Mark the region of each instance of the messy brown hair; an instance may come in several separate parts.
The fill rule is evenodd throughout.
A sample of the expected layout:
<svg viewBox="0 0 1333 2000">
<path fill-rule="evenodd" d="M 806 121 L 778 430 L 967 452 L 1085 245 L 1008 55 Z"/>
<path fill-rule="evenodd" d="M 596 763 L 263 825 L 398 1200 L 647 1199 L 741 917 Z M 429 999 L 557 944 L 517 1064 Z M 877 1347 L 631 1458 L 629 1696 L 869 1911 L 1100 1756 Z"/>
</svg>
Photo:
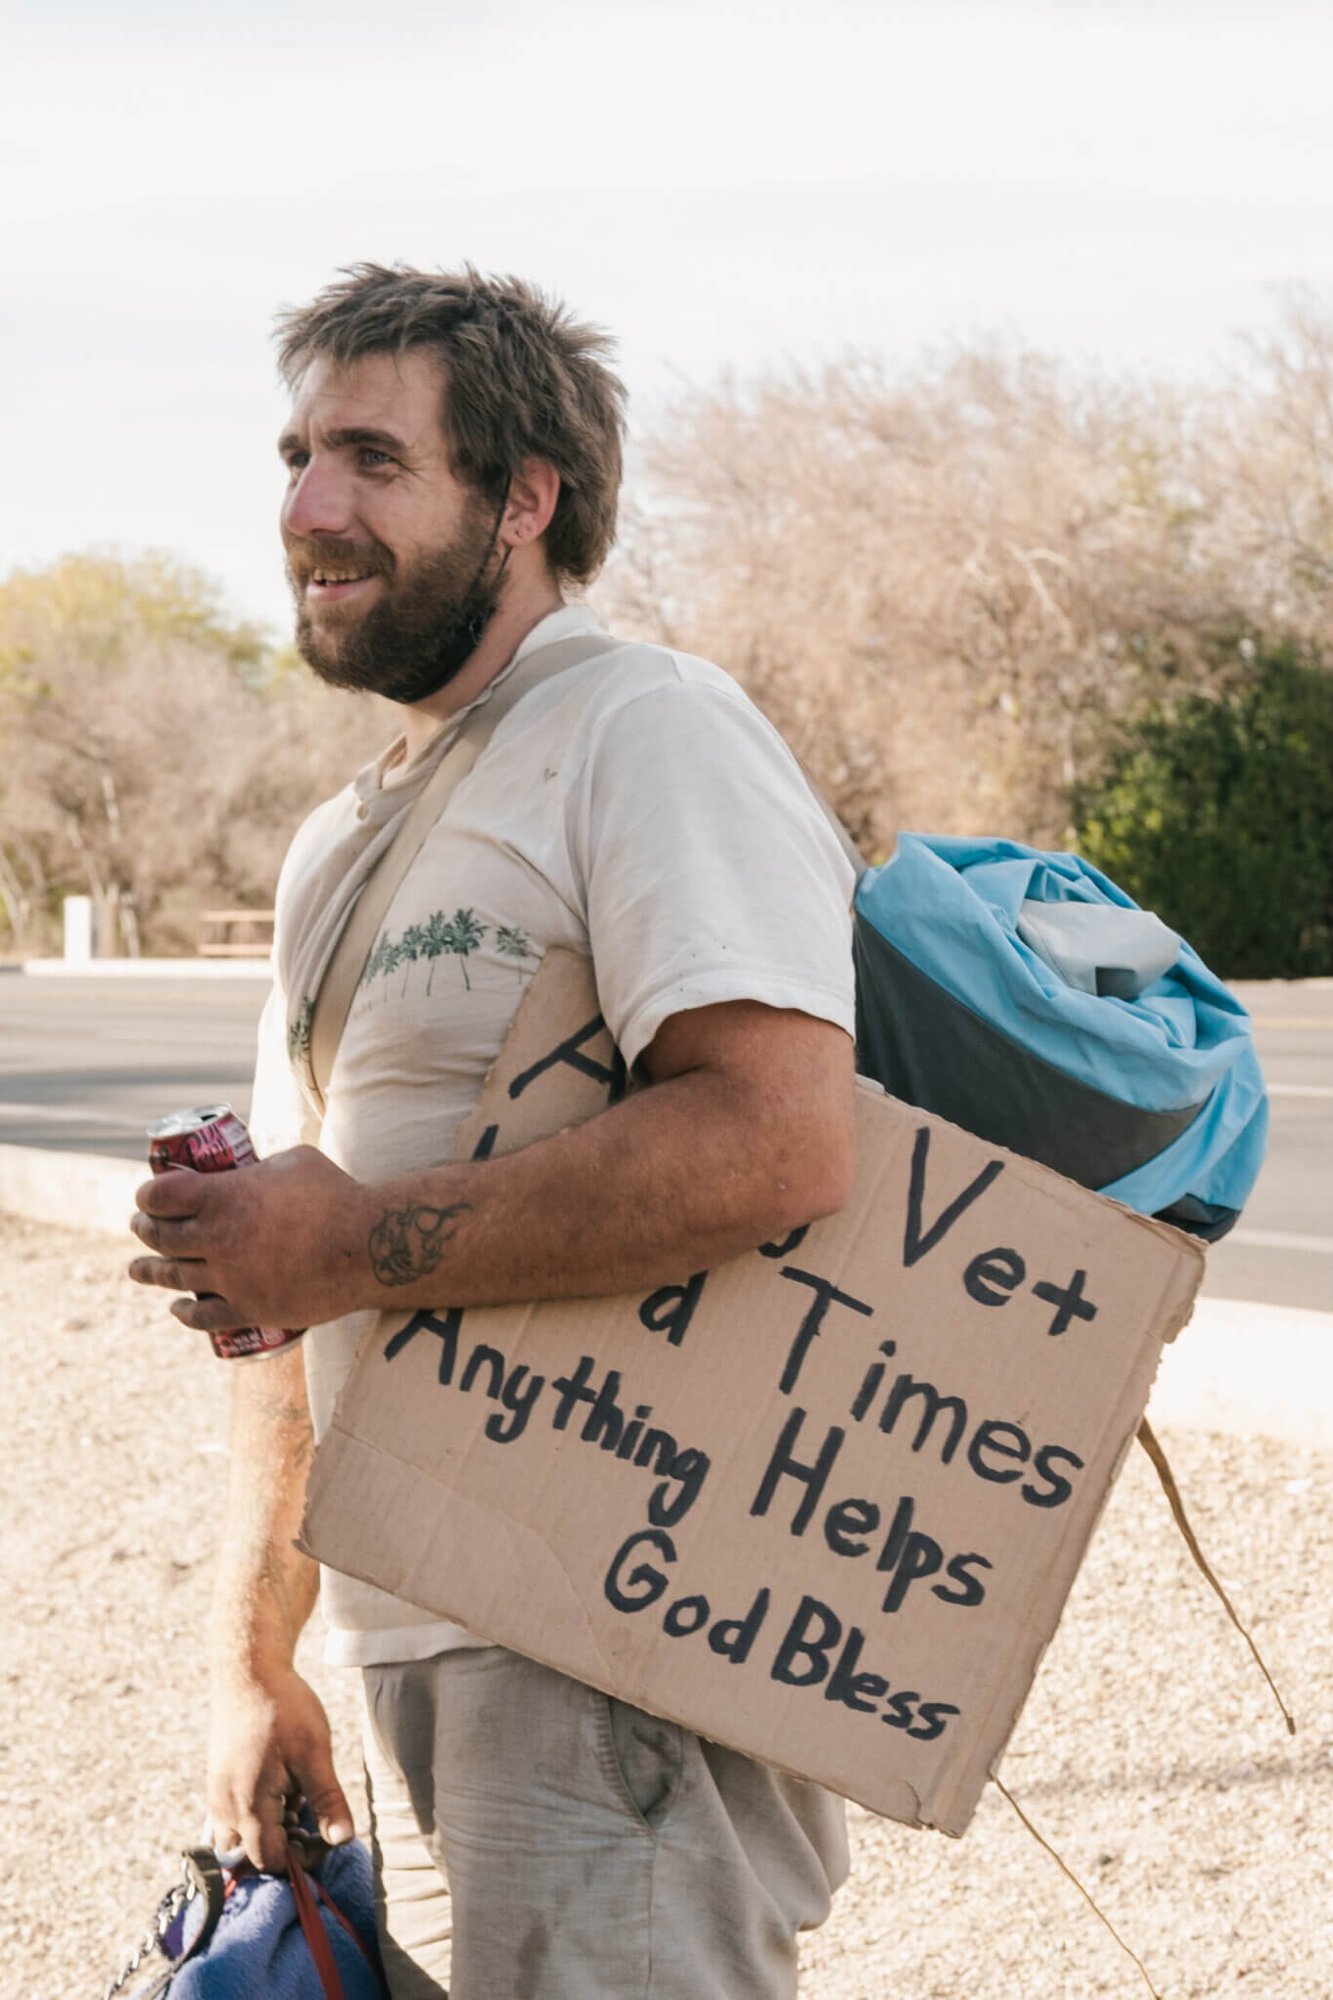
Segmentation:
<svg viewBox="0 0 1333 2000">
<path fill-rule="evenodd" d="M 525 457 L 540 457 L 560 475 L 560 495 L 545 540 L 548 562 L 557 580 L 586 583 L 598 572 L 614 540 L 622 463 L 625 389 L 606 363 L 613 344 L 602 330 L 578 321 L 564 306 L 517 277 L 485 277 L 468 264 L 460 273 L 427 273 L 405 265 L 358 264 L 348 267 L 308 305 L 282 312 L 277 319 L 280 373 L 291 390 L 317 355 L 344 366 L 369 355 L 425 348 L 438 356 L 447 377 L 442 419 L 454 474 L 496 505 Z"/>
</svg>

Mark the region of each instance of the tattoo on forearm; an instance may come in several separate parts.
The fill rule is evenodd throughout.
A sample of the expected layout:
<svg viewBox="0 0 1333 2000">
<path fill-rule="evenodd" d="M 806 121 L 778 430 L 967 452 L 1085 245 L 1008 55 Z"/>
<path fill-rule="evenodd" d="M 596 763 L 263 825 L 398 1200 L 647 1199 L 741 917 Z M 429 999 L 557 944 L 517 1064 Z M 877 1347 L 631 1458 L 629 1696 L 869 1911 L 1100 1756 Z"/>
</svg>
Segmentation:
<svg viewBox="0 0 1333 2000">
<path fill-rule="evenodd" d="M 291 1545 L 284 1548 L 269 1545 L 264 1552 L 260 1568 L 260 1582 L 272 1607 L 294 1636 L 303 1628 L 313 1604 L 312 1563 Z"/>
<path fill-rule="evenodd" d="M 445 1247 L 457 1233 L 458 1219 L 472 1206 L 465 1202 L 442 1208 L 414 1205 L 400 1211 L 386 1210 L 369 1237 L 369 1256 L 376 1279 L 385 1286 L 406 1284 L 435 1271 Z"/>
<path fill-rule="evenodd" d="M 315 1443 L 312 1423 L 307 1415 L 304 1425 L 292 1435 L 289 1445 L 289 1465 L 293 1472 L 304 1472 L 313 1460 Z"/>
</svg>

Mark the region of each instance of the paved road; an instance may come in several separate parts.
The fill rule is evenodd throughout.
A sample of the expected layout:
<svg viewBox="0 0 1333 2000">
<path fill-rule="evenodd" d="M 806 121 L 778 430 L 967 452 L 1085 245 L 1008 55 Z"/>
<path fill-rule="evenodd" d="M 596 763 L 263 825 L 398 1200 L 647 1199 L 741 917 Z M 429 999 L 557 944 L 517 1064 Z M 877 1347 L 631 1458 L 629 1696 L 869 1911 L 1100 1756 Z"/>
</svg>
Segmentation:
<svg viewBox="0 0 1333 2000">
<path fill-rule="evenodd" d="M 180 1106 L 227 1100 L 244 1115 L 248 1109 L 255 1029 L 267 987 L 263 979 L 62 978 L 0 975 L 0 1142 L 143 1158 L 146 1123 Z M 1241 986 L 1238 990 L 1255 1018 L 1258 1043 L 1273 1096 L 1270 1156 L 1240 1228 L 1210 1253 L 1206 1291 L 1217 1296 L 1333 1311 L 1333 986 L 1333 981 Z"/>
<path fill-rule="evenodd" d="M 244 1116 L 248 1112 L 258 1018 L 268 989 L 268 978 L 76 978 L 0 975 L 0 1143 L 49 1147 L 137 1158 L 146 1156 L 146 1124 L 182 1106 L 227 1100 Z"/>
</svg>

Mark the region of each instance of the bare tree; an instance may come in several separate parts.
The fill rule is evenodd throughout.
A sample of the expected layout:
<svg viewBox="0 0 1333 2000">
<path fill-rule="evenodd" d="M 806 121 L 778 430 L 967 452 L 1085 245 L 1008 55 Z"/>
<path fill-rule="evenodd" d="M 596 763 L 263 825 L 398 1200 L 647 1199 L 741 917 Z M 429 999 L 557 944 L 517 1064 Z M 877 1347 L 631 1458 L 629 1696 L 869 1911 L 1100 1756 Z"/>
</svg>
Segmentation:
<svg viewBox="0 0 1333 2000">
<path fill-rule="evenodd" d="M 1005 832 L 1049 844 L 1067 836 L 1069 787 L 1099 759 L 1109 722 L 1169 687 L 1208 684 L 1218 632 L 1253 626 L 1327 640 L 1333 553 L 1333 323 L 1295 313 L 1257 380 L 1206 391 L 1074 375 L 1038 355 L 962 350 L 897 377 L 869 358 L 690 395 L 657 428 L 643 449 L 644 477 L 600 600 L 621 625 L 722 659 L 771 713 L 869 852 L 887 852 L 899 827 Z"/>
<path fill-rule="evenodd" d="M 216 902 L 270 906 L 282 851 L 303 814 L 365 758 L 366 704 L 356 697 L 334 697 L 276 659 L 245 625 L 227 622 L 206 583 L 156 557 L 134 562 L 98 555 L 66 558 L 49 570 L 13 578 L 0 588 L 0 898 L 13 949 L 25 951 L 54 943 L 59 897 L 77 891 L 93 897 L 123 951 L 194 949 L 200 910 Z"/>
</svg>

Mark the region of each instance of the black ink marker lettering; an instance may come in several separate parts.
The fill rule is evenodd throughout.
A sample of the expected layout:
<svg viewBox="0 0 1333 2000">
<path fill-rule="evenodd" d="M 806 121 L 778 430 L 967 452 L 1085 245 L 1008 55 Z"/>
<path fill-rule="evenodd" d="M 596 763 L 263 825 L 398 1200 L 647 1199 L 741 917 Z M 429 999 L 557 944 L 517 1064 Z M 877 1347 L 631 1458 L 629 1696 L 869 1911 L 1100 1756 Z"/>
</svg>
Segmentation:
<svg viewBox="0 0 1333 2000">
<path fill-rule="evenodd" d="M 1045 1489 L 1026 1483 L 1020 1488 L 1022 1498 L 1031 1505 L 1053 1509 L 1067 1501 L 1073 1491 L 1071 1481 L 1052 1469 L 1052 1460 L 1060 1460 L 1081 1471 L 1085 1463 L 1073 1450 L 1055 1445 L 1046 1445 L 1038 1450 L 1033 1461 L 1034 1471 L 1048 1484 Z"/>
<path fill-rule="evenodd" d="M 912 1727 L 907 1731 L 910 1737 L 923 1742 L 935 1740 L 943 1733 L 948 1717 L 961 1713 L 959 1706 L 949 1703 L 934 1702 L 922 1704 L 918 1713 L 918 1719 L 925 1727 Z"/>
<path fill-rule="evenodd" d="M 552 1386 L 558 1396 L 557 1407 L 552 1420 L 554 1429 L 565 1430 L 577 1405 L 582 1402 L 593 1404 L 596 1394 L 588 1385 L 595 1364 L 592 1356 L 582 1355 L 572 1375 L 553 1379 Z"/>
<path fill-rule="evenodd" d="M 801 1245 L 808 1233 L 811 1225 L 807 1224 L 796 1227 L 783 1241 L 763 1244 L 759 1248 L 759 1253 L 767 1258 L 775 1260 L 791 1254 Z"/>
<path fill-rule="evenodd" d="M 887 1678 L 877 1673 L 856 1671 L 866 1634 L 858 1627 L 852 1626 L 824 1693 L 825 1700 L 841 1702 L 850 1709 L 865 1713 L 873 1713 L 877 1701 L 887 1693 L 889 1685 Z"/>
<path fill-rule="evenodd" d="M 886 1435 L 893 1431 L 898 1417 L 909 1399 L 921 1397 L 922 1411 L 916 1435 L 911 1447 L 914 1453 L 922 1450 L 940 1413 L 947 1409 L 951 1414 L 951 1430 L 941 1450 L 942 1463 L 950 1463 L 967 1428 L 968 1415 L 966 1403 L 961 1397 L 942 1395 L 930 1381 L 916 1379 L 909 1373 L 902 1373 L 895 1379 L 879 1421 L 879 1427 Z"/>
<path fill-rule="evenodd" d="M 883 1361 L 875 1361 L 869 1368 L 849 1412 L 855 1421 L 861 1421 L 868 1412 L 881 1385 L 886 1371 Z M 896 1353 L 896 1341 L 886 1340 L 880 1343 L 879 1352 L 891 1358 Z"/>
<path fill-rule="evenodd" d="M 627 1460 L 631 1458 L 636 1447 L 645 1422 L 652 1412 L 652 1405 L 641 1404 L 635 1407 L 634 1418 L 627 1423 L 616 1453 L 618 1459 Z"/>
<path fill-rule="evenodd" d="M 976 1302 L 989 1307 L 1006 1305 L 1014 1290 L 1024 1280 L 1026 1269 L 1023 1259 L 1014 1250 L 998 1247 L 980 1254 L 969 1263 L 963 1275 L 964 1288 Z"/>
<path fill-rule="evenodd" d="M 771 1678 L 792 1686 L 819 1685 L 828 1675 L 830 1653 L 842 1636 L 842 1623 L 830 1607 L 810 1595 L 804 1595 L 782 1641 L 771 1671 Z M 807 1664 L 799 1668 L 796 1663 L 802 1655 Z"/>
<path fill-rule="evenodd" d="M 619 1371 L 610 1368 L 594 1399 L 580 1434 L 582 1441 L 598 1443 L 603 1450 L 614 1452 L 619 1442 L 624 1423 L 624 1414 L 616 1401 L 621 1381 Z"/>
<path fill-rule="evenodd" d="M 674 1527 L 688 1512 L 698 1498 L 711 1464 L 708 1454 L 699 1448 L 688 1447 L 675 1454 L 671 1461 L 667 1477 L 651 1494 L 648 1505 L 648 1517 L 656 1526 Z M 670 1480 L 679 1480 L 679 1489 L 673 1498 L 669 1493 Z"/>
<path fill-rule="evenodd" d="M 783 1278 L 812 1288 L 816 1295 L 793 1341 L 779 1385 L 783 1393 L 790 1394 L 797 1380 L 808 1348 L 820 1332 L 830 1304 L 836 1302 L 866 1316 L 873 1315 L 873 1306 L 841 1291 L 829 1281 L 794 1266 L 785 1265 L 780 1273 Z"/>
<path fill-rule="evenodd" d="M 669 1607 L 663 1622 L 665 1632 L 672 1637 L 687 1636 L 697 1631 L 707 1623 L 711 1609 L 707 1597 L 700 1594 L 679 1599 Z"/>
<path fill-rule="evenodd" d="M 792 1411 L 775 1447 L 750 1511 L 752 1517 L 765 1516 L 781 1477 L 788 1476 L 805 1485 L 807 1490 L 792 1519 L 790 1531 L 794 1536 L 803 1533 L 818 1502 L 845 1437 L 842 1427 L 830 1427 L 814 1465 L 801 1464 L 790 1455 L 805 1419 L 806 1412 L 798 1407 Z"/>
<path fill-rule="evenodd" d="M 502 1443 L 510 1442 L 522 1436 L 537 1398 L 546 1381 L 543 1375 L 531 1373 L 526 1364 L 518 1364 L 509 1374 L 501 1389 L 501 1401 L 506 1411 L 511 1412 L 511 1420 L 497 1412 L 488 1419 L 483 1429 L 487 1437 Z"/>
<path fill-rule="evenodd" d="M 666 1331 L 669 1345 L 681 1346 L 703 1290 L 707 1272 L 702 1271 L 693 1275 L 682 1285 L 668 1285 L 660 1288 L 643 1301 L 638 1314 L 640 1322 L 649 1331 Z"/>
<path fill-rule="evenodd" d="M 492 1157 L 500 1129 L 498 1124 L 491 1124 L 483 1130 L 473 1150 L 471 1157 L 473 1161 L 487 1160 Z"/>
<path fill-rule="evenodd" d="M 622 1572 L 642 1546 L 655 1550 L 664 1561 L 674 1563 L 678 1557 L 675 1546 L 668 1534 L 656 1529 L 637 1531 L 624 1542 L 614 1556 L 603 1585 L 606 1598 L 616 1609 L 626 1612 L 640 1611 L 660 1599 L 668 1587 L 668 1578 L 662 1571 L 643 1561 L 622 1578 Z"/>
<path fill-rule="evenodd" d="M 824 1528 L 825 1541 L 832 1552 L 847 1557 L 856 1557 L 867 1552 L 869 1545 L 866 1541 L 852 1538 L 877 1529 L 880 1518 L 880 1507 L 869 1499 L 850 1498 L 831 1507 L 825 1519 Z"/>
<path fill-rule="evenodd" d="M 713 1652 L 735 1664 L 741 1664 L 747 1659 L 756 1636 L 768 1611 L 771 1593 L 767 1586 L 759 1590 L 749 1611 L 741 1619 L 722 1619 L 715 1622 L 708 1634 L 708 1643 Z"/>
<path fill-rule="evenodd" d="M 894 1569 L 902 1556 L 911 1528 L 915 1505 L 913 1497 L 903 1496 L 898 1503 L 876 1566 L 877 1571 L 885 1572 Z"/>
<path fill-rule="evenodd" d="M 913 1531 L 908 1537 L 902 1555 L 891 1579 L 881 1608 L 887 1613 L 894 1613 L 901 1607 L 913 1583 L 924 1577 L 937 1573 L 943 1564 L 943 1551 L 933 1537 Z"/>
<path fill-rule="evenodd" d="M 1053 1337 L 1064 1333 L 1074 1318 L 1090 1321 L 1096 1317 L 1098 1308 L 1085 1298 L 1083 1288 L 1087 1275 L 1086 1271 L 1077 1269 L 1067 1287 L 1062 1288 L 1046 1281 L 1039 1282 L 1032 1287 L 1033 1293 L 1045 1302 L 1057 1306 L 1057 1311 L 1047 1331 Z"/>
<path fill-rule="evenodd" d="M 977 1553 L 952 1556 L 946 1568 L 946 1574 L 953 1582 L 962 1586 L 960 1590 L 951 1590 L 940 1584 L 932 1585 L 932 1593 L 944 1602 L 965 1607 L 975 1607 L 984 1601 L 985 1589 L 979 1578 L 972 1574 L 972 1565 L 988 1570 L 994 1568 L 990 1560 Z"/>
<path fill-rule="evenodd" d="M 1031 1458 L 1031 1444 L 1025 1432 L 1016 1425 L 998 1420 L 987 1420 L 979 1424 L 969 1444 L 967 1455 L 969 1465 L 980 1478 L 996 1483 L 1011 1483 L 1020 1477 L 1020 1468 Z M 1006 1466 L 987 1463 L 983 1455 L 988 1453 L 1010 1464 Z"/>
<path fill-rule="evenodd" d="M 583 1046 L 606 1027 L 603 1017 L 599 1014 L 515 1079 L 509 1086 L 508 1094 L 511 1100 L 517 1100 L 531 1084 L 553 1067 L 563 1063 L 607 1088 L 609 1102 L 615 1104 L 624 1096 L 627 1084 L 627 1071 L 619 1050 L 614 1050 L 610 1067 L 584 1053 Z"/>
<path fill-rule="evenodd" d="M 641 1467 L 650 1466 L 659 1473 L 668 1475 L 677 1455 L 677 1446 L 673 1435 L 661 1429 L 653 1428 L 645 1434 L 634 1458 L 635 1465 Z"/>
<path fill-rule="evenodd" d="M 458 1345 L 458 1338 L 463 1316 L 463 1308 L 450 1308 L 442 1318 L 427 1309 L 419 1310 L 386 1344 L 383 1355 L 386 1361 L 393 1361 L 418 1333 L 425 1331 L 437 1335 L 442 1342 L 438 1378 L 442 1386 L 450 1386 Z"/>
<path fill-rule="evenodd" d="M 919 1698 L 919 1690 L 905 1689 L 897 1692 L 891 1696 L 881 1720 L 888 1726 L 908 1730 L 913 1720 L 913 1705 Z"/>
<path fill-rule="evenodd" d="M 923 1233 L 922 1226 L 925 1183 L 931 1135 L 930 1127 L 922 1127 L 917 1132 L 912 1155 L 903 1258 L 905 1268 L 910 1268 L 937 1245 L 966 1211 L 1004 1171 L 1004 1161 L 991 1161 L 969 1185 L 941 1214 L 935 1223 Z"/>
<path fill-rule="evenodd" d="M 485 1391 L 488 1399 L 499 1400 L 506 1369 L 505 1357 L 495 1348 L 479 1343 L 470 1354 L 461 1378 L 460 1387 L 463 1392 L 470 1391 L 483 1367 L 489 1368 L 490 1379 Z"/>
</svg>

